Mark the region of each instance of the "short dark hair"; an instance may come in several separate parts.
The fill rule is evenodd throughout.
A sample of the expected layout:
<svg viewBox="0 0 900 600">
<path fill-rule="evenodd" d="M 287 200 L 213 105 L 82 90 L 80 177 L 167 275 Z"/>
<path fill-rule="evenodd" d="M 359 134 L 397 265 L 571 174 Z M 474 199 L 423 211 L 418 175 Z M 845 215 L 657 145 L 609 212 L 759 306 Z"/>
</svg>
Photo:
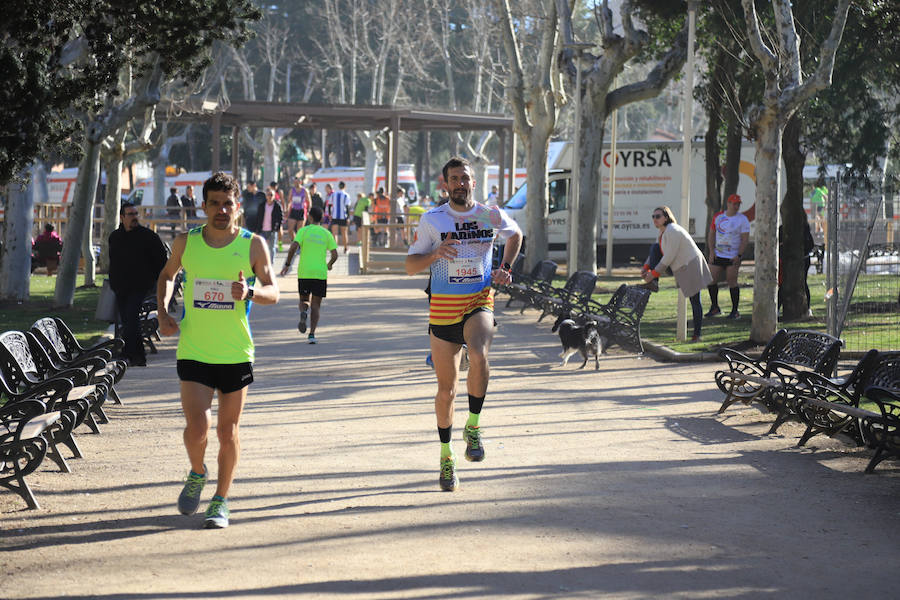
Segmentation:
<svg viewBox="0 0 900 600">
<path fill-rule="evenodd" d="M 448 160 L 442 169 L 442 174 L 446 183 L 448 176 L 449 169 L 453 168 L 464 167 L 471 167 L 471 164 L 464 157 L 454 156 Z"/>
<path fill-rule="evenodd" d="M 220 171 L 215 173 L 208 179 L 204 183 L 202 191 L 203 202 L 206 203 L 208 196 L 208 192 L 213 191 L 220 191 L 229 192 L 235 199 L 240 193 L 240 189 L 237 180 L 225 172 Z M 247 184 L 255 183 L 251 181 Z"/>
<path fill-rule="evenodd" d="M 274 181 L 273 181 L 269 183 L 269 187 L 277 187 L 277 183 Z"/>
<path fill-rule="evenodd" d="M 175 187 L 171 187 L 170 189 L 170 193 L 175 194 L 177 193 L 177 188 Z"/>
<path fill-rule="evenodd" d="M 344 189 L 345 187 L 345 183 L 344 181 L 340 181 L 338 185 L 338 186 L 340 189 Z"/>
<path fill-rule="evenodd" d="M 53 224 L 49 223 L 46 223 L 44 227 L 44 231 L 48 233 L 49 233 L 53 232 L 55 228 L 54 228 Z"/>
<path fill-rule="evenodd" d="M 321 223 L 323 216 L 323 209 L 318 206 L 312 206 L 309 211 L 309 216 L 313 223 Z"/>
<path fill-rule="evenodd" d="M 257 182 L 256 181 L 251 179 L 247 181 L 247 186 L 254 185 L 256 185 Z"/>
<path fill-rule="evenodd" d="M 125 211 L 129 208 L 131 208 L 135 206 L 133 203 L 129 202 L 124 202 L 121 204 L 120 211 L 120 215 L 124 215 Z"/>
</svg>

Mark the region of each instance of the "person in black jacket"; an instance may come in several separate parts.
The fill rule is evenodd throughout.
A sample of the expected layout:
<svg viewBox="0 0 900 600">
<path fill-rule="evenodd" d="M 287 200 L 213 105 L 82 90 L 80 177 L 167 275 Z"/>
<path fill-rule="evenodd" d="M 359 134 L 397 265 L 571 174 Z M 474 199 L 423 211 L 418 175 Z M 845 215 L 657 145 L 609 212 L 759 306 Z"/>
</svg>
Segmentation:
<svg viewBox="0 0 900 600">
<path fill-rule="evenodd" d="M 116 300 L 122 326 L 122 333 L 125 343 L 125 354 L 131 365 L 146 366 L 146 357 L 142 341 L 139 317 L 141 305 L 147 295 L 155 290 L 156 281 L 167 259 L 166 248 L 157 234 L 139 223 L 138 210 L 133 204 L 124 202 L 120 210 L 121 225 L 109 236 L 109 276 L 110 286 L 116 295 Z"/>
</svg>

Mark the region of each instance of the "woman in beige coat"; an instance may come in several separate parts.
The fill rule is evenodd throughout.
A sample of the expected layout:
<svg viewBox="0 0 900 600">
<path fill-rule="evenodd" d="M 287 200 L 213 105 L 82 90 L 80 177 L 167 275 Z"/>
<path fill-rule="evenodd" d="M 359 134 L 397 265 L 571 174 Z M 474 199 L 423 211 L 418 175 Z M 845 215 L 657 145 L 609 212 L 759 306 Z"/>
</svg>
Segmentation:
<svg viewBox="0 0 900 600">
<path fill-rule="evenodd" d="M 658 290 L 658 279 L 661 273 L 670 269 L 678 286 L 691 303 L 693 316 L 693 342 L 700 341 L 703 311 L 700 300 L 700 292 L 712 282 L 712 277 L 705 258 L 687 231 L 677 223 L 669 207 L 662 206 L 655 209 L 652 214 L 653 223 L 660 232 L 659 241 L 651 246 L 650 253 L 642 269 L 642 275 L 647 287 L 654 291 Z"/>
</svg>

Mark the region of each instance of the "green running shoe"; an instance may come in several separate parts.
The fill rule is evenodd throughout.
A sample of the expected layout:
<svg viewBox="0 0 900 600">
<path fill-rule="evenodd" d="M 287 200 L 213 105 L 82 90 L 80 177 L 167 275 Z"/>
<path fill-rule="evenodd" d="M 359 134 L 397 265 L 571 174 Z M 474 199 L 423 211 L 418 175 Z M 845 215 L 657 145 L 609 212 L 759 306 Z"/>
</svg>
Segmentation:
<svg viewBox="0 0 900 600">
<path fill-rule="evenodd" d="M 230 510 L 228 508 L 226 499 L 219 496 L 214 496 L 209 505 L 206 511 L 205 516 L 204 528 L 209 529 L 219 529 L 228 527 L 229 523 Z"/>
<path fill-rule="evenodd" d="M 183 489 L 178 498 L 177 504 L 179 512 L 184 515 L 189 515 L 194 513 L 198 509 L 201 494 L 207 480 L 208 471 L 204 463 L 204 474 L 197 474 L 192 471 L 190 471 Z"/>
<path fill-rule="evenodd" d="M 466 444 L 465 457 L 468 461 L 475 462 L 479 462 L 484 460 L 485 456 L 484 448 L 481 439 L 480 427 L 467 426 L 463 429 L 463 439 Z"/>
<path fill-rule="evenodd" d="M 454 491 L 458 488 L 459 480 L 455 472 L 455 457 L 451 456 L 440 459 L 440 472 L 439 483 L 442 491 Z"/>
</svg>

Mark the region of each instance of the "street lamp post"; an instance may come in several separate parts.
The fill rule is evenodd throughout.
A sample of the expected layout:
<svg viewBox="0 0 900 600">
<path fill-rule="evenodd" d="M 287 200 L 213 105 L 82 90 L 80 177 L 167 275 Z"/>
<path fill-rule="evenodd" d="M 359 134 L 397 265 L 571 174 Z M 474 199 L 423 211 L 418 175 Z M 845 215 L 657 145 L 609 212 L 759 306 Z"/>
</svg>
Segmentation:
<svg viewBox="0 0 900 600">
<path fill-rule="evenodd" d="M 575 92 L 575 130 L 573 146 L 573 163 L 572 184 L 569 193 L 568 215 L 569 225 L 568 256 L 568 271 L 570 275 L 577 270 L 578 242 L 578 214 L 580 199 L 580 182 L 581 160 L 580 151 L 581 139 L 581 60 L 584 50 L 594 47 L 593 43 L 573 42 L 564 44 L 564 48 L 575 50 L 576 81 Z"/>
</svg>

